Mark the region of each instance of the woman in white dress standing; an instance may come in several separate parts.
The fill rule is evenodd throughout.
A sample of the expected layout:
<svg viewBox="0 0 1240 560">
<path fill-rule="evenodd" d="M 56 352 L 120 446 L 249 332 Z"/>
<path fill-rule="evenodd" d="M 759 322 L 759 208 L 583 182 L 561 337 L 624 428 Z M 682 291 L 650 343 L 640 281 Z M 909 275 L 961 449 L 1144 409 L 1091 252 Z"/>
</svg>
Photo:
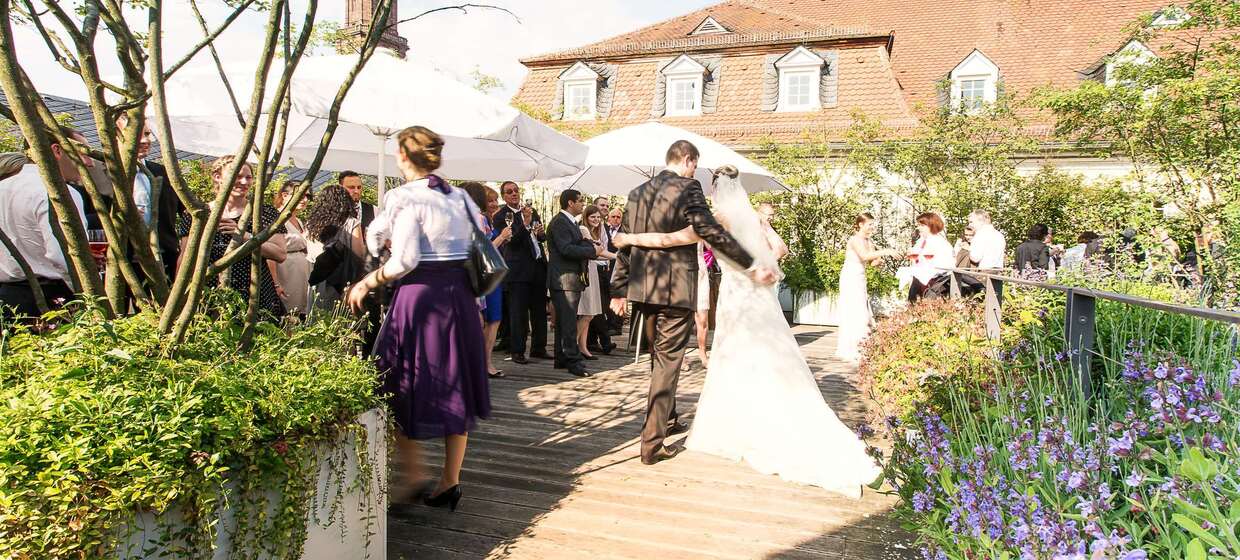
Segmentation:
<svg viewBox="0 0 1240 560">
<path fill-rule="evenodd" d="M 785 319 L 775 293 L 766 286 L 755 284 L 740 266 L 720 256 L 723 277 L 716 309 L 718 327 L 706 378 L 686 447 L 691 450 L 742 461 L 763 474 L 777 474 L 785 480 L 814 485 L 856 498 L 861 496 L 862 487 L 876 479 L 881 471 L 866 452 L 866 446 L 837 416 L 825 401 L 817 381 Z M 723 166 L 716 171 L 715 212 L 719 220 L 755 260 L 754 265 L 777 268 L 776 253 L 732 166 Z M 699 242 L 691 228 L 668 234 L 617 235 L 614 242 L 618 247 L 632 245 L 658 249 Z"/>
<path fill-rule="evenodd" d="M 893 250 L 876 250 L 871 240 L 876 226 L 874 217 L 869 213 L 862 213 L 854 221 L 854 233 L 848 240 L 845 251 L 845 259 L 840 274 L 838 300 L 838 314 L 840 318 L 837 336 L 836 357 L 842 360 L 856 363 L 860 357 L 860 344 L 867 338 L 873 322 L 865 270 L 866 266 L 872 265 L 884 257 L 898 257 L 900 252 Z"/>
<path fill-rule="evenodd" d="M 586 268 L 588 283 L 583 292 L 579 303 L 576 329 L 580 351 L 585 360 L 595 360 L 598 358 L 587 351 L 587 341 L 590 322 L 603 311 L 601 285 L 598 273 L 599 265 L 615 258 L 614 254 L 606 251 L 602 246 L 603 232 L 603 220 L 601 208 L 589 204 L 582 213 L 579 227 L 584 238 L 591 241 L 604 249 L 597 259 L 589 262 Z"/>
</svg>

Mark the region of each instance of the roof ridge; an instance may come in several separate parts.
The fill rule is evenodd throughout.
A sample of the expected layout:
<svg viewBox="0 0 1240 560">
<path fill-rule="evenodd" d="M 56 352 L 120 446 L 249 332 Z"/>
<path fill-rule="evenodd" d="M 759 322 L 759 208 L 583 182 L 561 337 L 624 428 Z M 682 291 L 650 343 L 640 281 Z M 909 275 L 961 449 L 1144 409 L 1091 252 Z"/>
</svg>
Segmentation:
<svg viewBox="0 0 1240 560">
<path fill-rule="evenodd" d="M 553 59 L 569 53 L 584 51 L 629 35 L 636 35 L 642 32 L 660 27 L 673 21 L 681 19 L 728 4 L 738 4 L 740 0 L 725 0 L 679 16 L 675 16 L 640 27 L 636 29 L 606 37 L 582 46 L 569 49 L 561 49 L 531 56 L 522 60 L 530 60 Z"/>
<path fill-rule="evenodd" d="M 765 31 L 753 33 L 740 33 L 718 34 L 646 41 L 621 45 L 590 46 L 556 52 L 544 55 L 522 59 L 521 63 L 551 62 L 564 59 L 611 55 L 624 55 L 636 53 L 655 53 L 661 50 L 680 50 L 710 48 L 740 47 L 773 43 L 778 43 L 873 37 L 882 37 L 887 35 L 875 33 L 864 27 L 837 27 L 833 26 L 809 30 L 780 32 L 776 31 Z"/>
</svg>

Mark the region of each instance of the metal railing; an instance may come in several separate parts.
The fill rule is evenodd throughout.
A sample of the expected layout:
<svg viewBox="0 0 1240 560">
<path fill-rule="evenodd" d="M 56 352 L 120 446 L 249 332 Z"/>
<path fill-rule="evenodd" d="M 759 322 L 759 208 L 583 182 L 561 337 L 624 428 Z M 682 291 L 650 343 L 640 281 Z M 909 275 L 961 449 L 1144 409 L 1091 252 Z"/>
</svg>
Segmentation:
<svg viewBox="0 0 1240 560">
<path fill-rule="evenodd" d="M 1042 282 L 1010 276 L 993 269 L 954 269 L 946 269 L 950 277 L 950 295 L 954 298 L 962 297 L 961 276 L 970 276 L 983 284 L 985 329 L 988 337 L 998 342 L 1000 336 L 1002 293 L 1002 284 L 1022 285 L 1064 293 L 1066 298 L 1064 320 L 1066 353 L 1085 397 L 1092 395 L 1090 369 L 1094 347 L 1097 300 L 1107 300 L 1134 306 L 1232 324 L 1231 346 L 1234 354 L 1240 335 L 1240 313 L 1223 310 L 1194 307 L 1163 302 L 1107 291 Z"/>
</svg>

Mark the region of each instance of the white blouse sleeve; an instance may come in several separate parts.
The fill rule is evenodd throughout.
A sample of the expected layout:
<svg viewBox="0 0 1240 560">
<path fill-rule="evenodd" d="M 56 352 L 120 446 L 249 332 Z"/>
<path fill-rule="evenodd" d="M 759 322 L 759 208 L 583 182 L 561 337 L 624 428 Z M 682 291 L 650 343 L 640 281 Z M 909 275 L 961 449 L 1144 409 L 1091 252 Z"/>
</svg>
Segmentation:
<svg viewBox="0 0 1240 560">
<path fill-rule="evenodd" d="M 365 228 L 365 241 L 370 254 L 374 257 L 379 257 L 387 241 L 392 239 L 392 232 L 391 219 L 389 219 L 389 214 L 392 210 L 391 204 L 385 206 L 383 210 L 379 211 L 369 226 Z"/>
<path fill-rule="evenodd" d="M 390 204 L 383 213 L 392 212 L 391 218 L 384 221 L 386 238 L 393 240 L 390 257 L 383 266 L 384 275 L 392 280 L 400 278 L 414 269 L 422 258 L 420 244 L 422 224 L 420 218 L 412 205 Z M 373 228 L 368 230 L 368 243 L 372 238 Z M 372 253 L 376 252 L 374 242 L 370 244 Z M 375 223 L 380 220 L 376 216 Z"/>
</svg>

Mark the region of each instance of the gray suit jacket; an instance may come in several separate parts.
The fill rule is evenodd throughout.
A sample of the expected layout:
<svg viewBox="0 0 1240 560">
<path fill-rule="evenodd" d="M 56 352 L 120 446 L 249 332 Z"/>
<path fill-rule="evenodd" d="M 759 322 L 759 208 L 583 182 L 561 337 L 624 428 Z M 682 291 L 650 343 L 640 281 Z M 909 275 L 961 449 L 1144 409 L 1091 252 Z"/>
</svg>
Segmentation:
<svg viewBox="0 0 1240 560">
<path fill-rule="evenodd" d="M 689 226 L 717 252 L 745 269 L 753 265 L 753 259 L 712 215 L 699 182 L 693 179 L 683 178 L 667 170 L 632 191 L 628 197 L 622 231 L 633 233 L 672 233 Z M 620 251 L 611 285 L 613 295 L 626 294 L 629 301 L 695 310 L 698 266 L 697 250 L 693 244 L 669 249 L 628 248 Z"/>
<path fill-rule="evenodd" d="M 583 282 L 585 267 L 595 256 L 595 247 L 591 241 L 584 238 L 578 225 L 561 213 L 557 213 L 550 222 L 547 229 L 548 249 L 548 282 L 550 290 L 571 291 L 583 291 L 586 286 Z"/>
</svg>

